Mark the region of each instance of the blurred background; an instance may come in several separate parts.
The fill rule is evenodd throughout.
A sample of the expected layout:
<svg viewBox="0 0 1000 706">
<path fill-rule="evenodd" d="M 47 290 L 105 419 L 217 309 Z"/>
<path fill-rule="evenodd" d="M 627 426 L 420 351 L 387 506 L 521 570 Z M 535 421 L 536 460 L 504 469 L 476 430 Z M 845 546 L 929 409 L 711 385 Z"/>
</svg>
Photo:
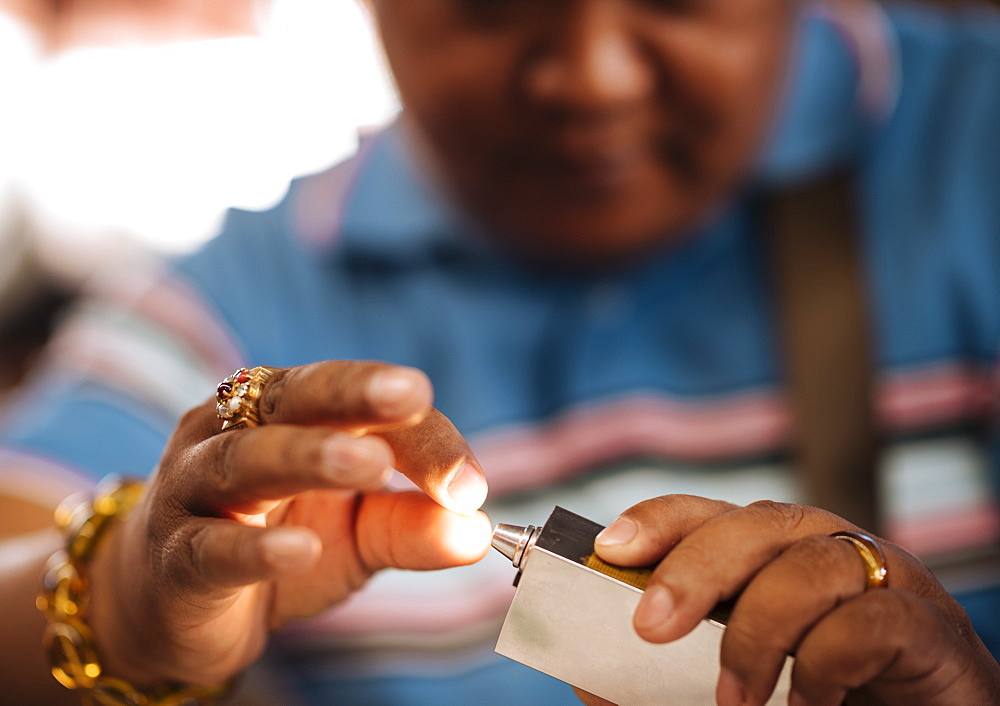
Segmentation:
<svg viewBox="0 0 1000 706">
<path fill-rule="evenodd" d="M 360 3 L 347 0 L 0 0 L 0 391 L 21 375 L 24 359 L 46 333 L 53 314 L 94 270 L 132 249 L 174 253 L 192 249 L 213 234 L 226 207 L 265 208 L 280 199 L 291 176 L 323 169 L 354 150 L 359 130 L 390 120 L 399 106 Z"/>
</svg>

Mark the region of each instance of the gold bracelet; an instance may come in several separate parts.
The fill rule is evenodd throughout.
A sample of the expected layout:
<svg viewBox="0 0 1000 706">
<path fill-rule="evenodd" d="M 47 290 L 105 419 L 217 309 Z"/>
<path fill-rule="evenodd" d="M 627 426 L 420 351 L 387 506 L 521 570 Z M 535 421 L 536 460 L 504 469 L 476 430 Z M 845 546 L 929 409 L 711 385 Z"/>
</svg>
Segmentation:
<svg viewBox="0 0 1000 706">
<path fill-rule="evenodd" d="M 62 503 L 55 513 L 56 523 L 66 535 L 66 548 L 53 554 L 46 565 L 36 605 L 49 620 L 43 638 L 54 678 L 66 688 L 79 691 L 84 704 L 139 706 L 173 706 L 214 703 L 228 691 L 228 685 L 208 687 L 170 683 L 161 684 L 148 691 L 141 691 L 125 681 L 105 674 L 97 653 L 93 634 L 86 620 L 90 594 L 85 569 L 98 543 L 109 527 L 124 518 L 141 497 L 143 486 L 140 481 L 110 477 L 99 483 L 92 501 L 74 495 Z"/>
</svg>

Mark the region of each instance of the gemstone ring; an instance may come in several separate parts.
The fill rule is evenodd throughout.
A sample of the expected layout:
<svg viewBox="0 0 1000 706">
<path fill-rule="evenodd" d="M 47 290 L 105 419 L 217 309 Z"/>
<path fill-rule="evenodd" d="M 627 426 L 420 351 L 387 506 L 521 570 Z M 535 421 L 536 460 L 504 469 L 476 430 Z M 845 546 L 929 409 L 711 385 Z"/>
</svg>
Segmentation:
<svg viewBox="0 0 1000 706">
<path fill-rule="evenodd" d="M 281 369 L 261 366 L 250 369 L 240 368 L 220 383 L 216 389 L 217 415 L 223 422 L 222 430 L 238 428 L 243 426 L 254 427 L 261 425 L 258 406 L 265 384 Z"/>
</svg>

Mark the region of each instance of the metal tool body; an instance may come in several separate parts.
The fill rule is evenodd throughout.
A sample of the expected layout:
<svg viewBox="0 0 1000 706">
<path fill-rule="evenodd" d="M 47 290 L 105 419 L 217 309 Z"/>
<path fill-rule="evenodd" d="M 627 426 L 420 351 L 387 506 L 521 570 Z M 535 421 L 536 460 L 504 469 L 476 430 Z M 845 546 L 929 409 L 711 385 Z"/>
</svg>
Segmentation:
<svg viewBox="0 0 1000 706">
<path fill-rule="evenodd" d="M 492 545 L 510 559 L 519 570 L 514 582 L 517 588 L 496 646 L 496 652 L 617 704 L 714 704 L 719 668 L 719 648 L 724 626 L 720 622 L 706 620 L 685 637 L 667 644 L 653 644 L 640 639 L 632 627 L 632 616 L 643 592 L 625 575 L 611 576 L 619 571 L 613 566 L 608 573 L 585 565 L 593 553 L 594 539 L 602 526 L 557 506 L 543 528 L 497 525 Z M 777 687 L 768 704 L 787 702 L 791 660 L 787 660 Z"/>
</svg>

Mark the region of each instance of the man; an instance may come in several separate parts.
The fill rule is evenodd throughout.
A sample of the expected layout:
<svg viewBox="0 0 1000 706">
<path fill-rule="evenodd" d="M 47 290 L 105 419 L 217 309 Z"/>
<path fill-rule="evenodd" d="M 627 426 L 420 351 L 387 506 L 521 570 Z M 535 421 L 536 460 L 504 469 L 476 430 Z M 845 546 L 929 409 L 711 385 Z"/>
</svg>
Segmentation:
<svg viewBox="0 0 1000 706">
<path fill-rule="evenodd" d="M 985 486 L 998 465 L 993 410 L 977 401 L 997 370 L 1000 280 L 997 140 L 998 19 L 984 9 L 951 18 L 923 9 L 847 5 L 849 22 L 830 19 L 843 5 L 808 8 L 781 0 L 725 2 L 387 0 L 370 4 L 406 110 L 397 125 L 363 145 L 356 160 L 294 184 L 284 204 L 265 214 L 233 213 L 220 237 L 120 308 L 121 295 L 108 290 L 54 345 L 64 353 L 7 419 L 7 486 L 40 499 L 63 475 L 37 472 L 45 460 L 93 476 L 158 468 L 139 504 L 86 565 L 91 600 L 87 616 L 105 672 L 143 689 L 164 681 L 220 683 L 255 661 L 274 629 L 269 660 L 305 700 L 351 703 L 550 703 L 573 698 L 569 688 L 488 654 L 510 592 L 503 562 L 421 575 L 378 569 L 431 569 L 472 563 L 485 552 L 489 527 L 477 512 L 491 483 L 491 514 L 503 522 L 539 522 L 555 502 L 603 522 L 642 499 L 681 491 L 722 501 L 676 496 L 639 505 L 612 525 L 596 546 L 601 555 L 628 565 L 664 559 L 636 615 L 636 629 L 649 640 L 671 640 L 690 629 L 716 600 L 744 590 L 723 645 L 720 703 L 763 702 L 787 651 L 798 655 L 792 690 L 800 703 L 838 703 L 855 686 L 889 703 L 984 702 L 997 698 L 998 669 L 959 606 L 914 557 L 884 539 L 891 590 L 866 592 L 853 548 L 827 535 L 854 526 L 820 509 L 751 501 L 804 499 L 786 459 L 791 433 L 759 227 L 759 195 L 793 179 L 848 165 L 855 174 L 876 340 L 879 424 L 887 431 L 888 537 L 920 553 L 952 551 L 997 541 L 996 503 Z M 28 601 L 45 555 L 58 544 L 42 538 L 5 580 Z M 263 423 L 222 433 L 214 400 L 176 418 L 240 364 L 250 367 L 219 386 L 220 413 Z M 19 655 L 18 688 L 36 694 L 44 667 Z M 379 491 L 391 464 L 425 492 Z M 995 593 L 983 592 L 982 634 L 995 627 Z M 15 635 L 38 636 L 42 618 L 26 615 Z"/>
</svg>

